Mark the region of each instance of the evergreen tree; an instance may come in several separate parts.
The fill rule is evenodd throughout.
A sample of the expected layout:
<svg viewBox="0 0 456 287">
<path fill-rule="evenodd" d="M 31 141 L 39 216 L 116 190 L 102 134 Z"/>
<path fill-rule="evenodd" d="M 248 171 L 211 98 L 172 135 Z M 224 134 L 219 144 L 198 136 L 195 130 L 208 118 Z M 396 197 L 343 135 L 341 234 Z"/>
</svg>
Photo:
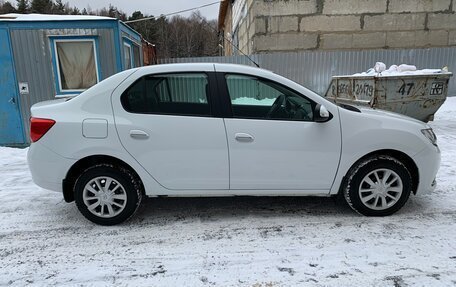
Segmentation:
<svg viewBox="0 0 456 287">
<path fill-rule="evenodd" d="M 79 15 L 81 14 L 79 9 L 75 6 L 74 6 L 69 13 L 69 14 L 74 15 Z"/>
<path fill-rule="evenodd" d="M 17 12 L 22 14 L 30 12 L 29 11 L 29 4 L 28 0 L 17 0 Z"/>
<path fill-rule="evenodd" d="M 140 19 L 144 18 L 144 16 L 142 12 L 140 11 L 134 11 L 130 17 L 128 17 L 128 21 Z"/>
<path fill-rule="evenodd" d="M 55 4 L 54 2 L 53 4 L 52 13 L 55 14 L 66 14 L 65 8 L 65 4 L 63 4 L 62 0 L 56 0 Z"/>
<path fill-rule="evenodd" d="M 32 0 L 31 5 L 31 9 L 32 13 L 36 13 L 47 14 L 51 13 L 53 6 L 53 1 L 51 0 Z"/>
<path fill-rule="evenodd" d="M 11 3 L 7 1 L 7 2 L 0 1 L 0 14 L 15 13 L 17 12 L 16 9 Z"/>
</svg>

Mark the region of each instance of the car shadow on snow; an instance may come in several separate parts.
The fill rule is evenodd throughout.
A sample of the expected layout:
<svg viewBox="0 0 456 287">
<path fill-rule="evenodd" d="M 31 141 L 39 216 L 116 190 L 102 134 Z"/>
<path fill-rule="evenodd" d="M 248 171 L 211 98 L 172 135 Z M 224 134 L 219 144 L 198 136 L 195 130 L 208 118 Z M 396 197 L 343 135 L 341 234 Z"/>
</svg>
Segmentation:
<svg viewBox="0 0 456 287">
<path fill-rule="evenodd" d="M 251 216 L 268 218 L 269 217 L 304 216 L 333 216 L 337 215 L 352 216 L 358 216 L 340 198 L 312 197 L 261 197 L 238 196 L 234 197 L 217 197 L 175 198 L 171 197 L 159 198 L 149 198 L 145 199 L 139 211 L 130 222 L 140 221 L 141 222 L 148 221 L 152 218 L 157 218 L 191 219 L 195 219 L 211 221 L 222 219 L 239 218 Z"/>
<path fill-rule="evenodd" d="M 123 224 L 129 226 L 155 224 L 165 225 L 177 221 L 199 221 L 238 220 L 250 217 L 269 219 L 276 218 L 303 217 L 308 219 L 314 217 L 338 220 L 342 218 L 362 221 L 368 218 L 358 214 L 347 205 L 343 198 L 337 197 L 259 197 L 237 196 L 235 197 L 177 197 L 147 198 L 143 199 L 142 204 L 137 213 L 128 221 Z M 404 207 L 395 214 L 391 216 L 390 220 L 394 220 L 394 216 L 399 220 L 404 217 L 415 216 L 425 216 L 426 210 L 433 209 L 428 200 L 412 195 Z M 66 208 L 57 208 L 52 212 L 63 213 L 57 218 L 65 218 L 69 220 L 75 220 L 80 223 L 89 223 L 78 211 L 74 203 Z"/>
<path fill-rule="evenodd" d="M 160 222 L 169 222 L 183 220 L 215 221 L 223 219 L 239 219 L 247 217 L 266 218 L 274 218 L 299 216 L 304 217 L 320 217 L 339 219 L 340 217 L 358 219 L 362 220 L 367 218 L 355 212 L 348 206 L 343 198 L 337 197 L 271 197 L 237 196 L 235 197 L 180 197 L 146 198 L 137 213 L 129 222 L 130 224 L 139 223 L 153 223 L 157 220 Z M 418 197 L 411 195 L 410 199 L 402 209 L 392 216 L 399 218 L 414 216 L 429 208 L 429 202 Z"/>
</svg>

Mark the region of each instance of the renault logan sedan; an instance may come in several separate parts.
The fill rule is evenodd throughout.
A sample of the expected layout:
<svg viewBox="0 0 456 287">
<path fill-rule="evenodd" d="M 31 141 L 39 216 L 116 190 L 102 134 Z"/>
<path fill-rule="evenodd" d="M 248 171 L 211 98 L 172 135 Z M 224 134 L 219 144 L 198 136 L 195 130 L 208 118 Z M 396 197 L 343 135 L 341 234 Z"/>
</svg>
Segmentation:
<svg viewBox="0 0 456 287">
<path fill-rule="evenodd" d="M 294 82 L 266 70 L 244 66 L 210 63 L 159 65 L 128 70 L 108 78 L 74 98 L 38 103 L 31 108 L 31 144 L 28 154 L 28 161 L 34 182 L 43 188 L 62 192 L 66 202 L 75 201 L 79 210 L 88 219 L 103 226 L 122 222 L 134 214 L 144 197 L 175 196 L 334 196 L 341 193 L 351 207 L 360 214 L 371 216 L 383 216 L 393 214 L 405 204 L 411 193 L 424 192 L 435 187 L 435 178 L 440 162 L 440 154 L 433 131 L 428 125 L 401 115 L 375 110 L 336 105 Z"/>
</svg>

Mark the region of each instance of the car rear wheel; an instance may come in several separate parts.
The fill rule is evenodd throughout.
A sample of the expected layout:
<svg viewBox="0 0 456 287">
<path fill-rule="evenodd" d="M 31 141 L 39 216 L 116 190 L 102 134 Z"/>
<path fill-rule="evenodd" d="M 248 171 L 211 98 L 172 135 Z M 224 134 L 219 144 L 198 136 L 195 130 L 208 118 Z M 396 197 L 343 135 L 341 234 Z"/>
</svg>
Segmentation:
<svg viewBox="0 0 456 287">
<path fill-rule="evenodd" d="M 345 198 L 350 207 L 362 215 L 371 216 L 385 216 L 393 214 L 401 208 L 406 202 L 410 196 L 412 184 L 412 179 L 408 170 L 404 164 L 394 158 L 389 156 L 382 155 L 367 158 L 359 162 L 349 171 L 343 192 Z"/>
<path fill-rule="evenodd" d="M 74 188 L 76 205 L 80 211 L 86 218 L 95 223 L 102 225 L 113 225 L 121 223 L 131 217 L 136 211 L 141 203 L 142 195 L 141 186 L 139 180 L 127 169 L 109 164 L 99 164 L 86 169 L 79 177 L 76 181 Z"/>
</svg>

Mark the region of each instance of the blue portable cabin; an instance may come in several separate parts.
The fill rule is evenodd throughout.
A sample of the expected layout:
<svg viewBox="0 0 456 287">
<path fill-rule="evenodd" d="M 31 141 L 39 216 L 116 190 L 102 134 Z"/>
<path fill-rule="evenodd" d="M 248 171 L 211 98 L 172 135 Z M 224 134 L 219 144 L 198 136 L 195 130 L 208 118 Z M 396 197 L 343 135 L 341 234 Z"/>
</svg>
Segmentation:
<svg viewBox="0 0 456 287">
<path fill-rule="evenodd" d="M 23 146 L 29 144 L 29 129 L 30 107 L 37 102 L 80 93 L 94 84 L 116 73 L 133 67 L 142 66 L 143 59 L 141 35 L 117 19 L 107 17 L 91 16 L 67 15 L 15 14 L 0 15 L 0 145 L 17 146 Z"/>
</svg>

